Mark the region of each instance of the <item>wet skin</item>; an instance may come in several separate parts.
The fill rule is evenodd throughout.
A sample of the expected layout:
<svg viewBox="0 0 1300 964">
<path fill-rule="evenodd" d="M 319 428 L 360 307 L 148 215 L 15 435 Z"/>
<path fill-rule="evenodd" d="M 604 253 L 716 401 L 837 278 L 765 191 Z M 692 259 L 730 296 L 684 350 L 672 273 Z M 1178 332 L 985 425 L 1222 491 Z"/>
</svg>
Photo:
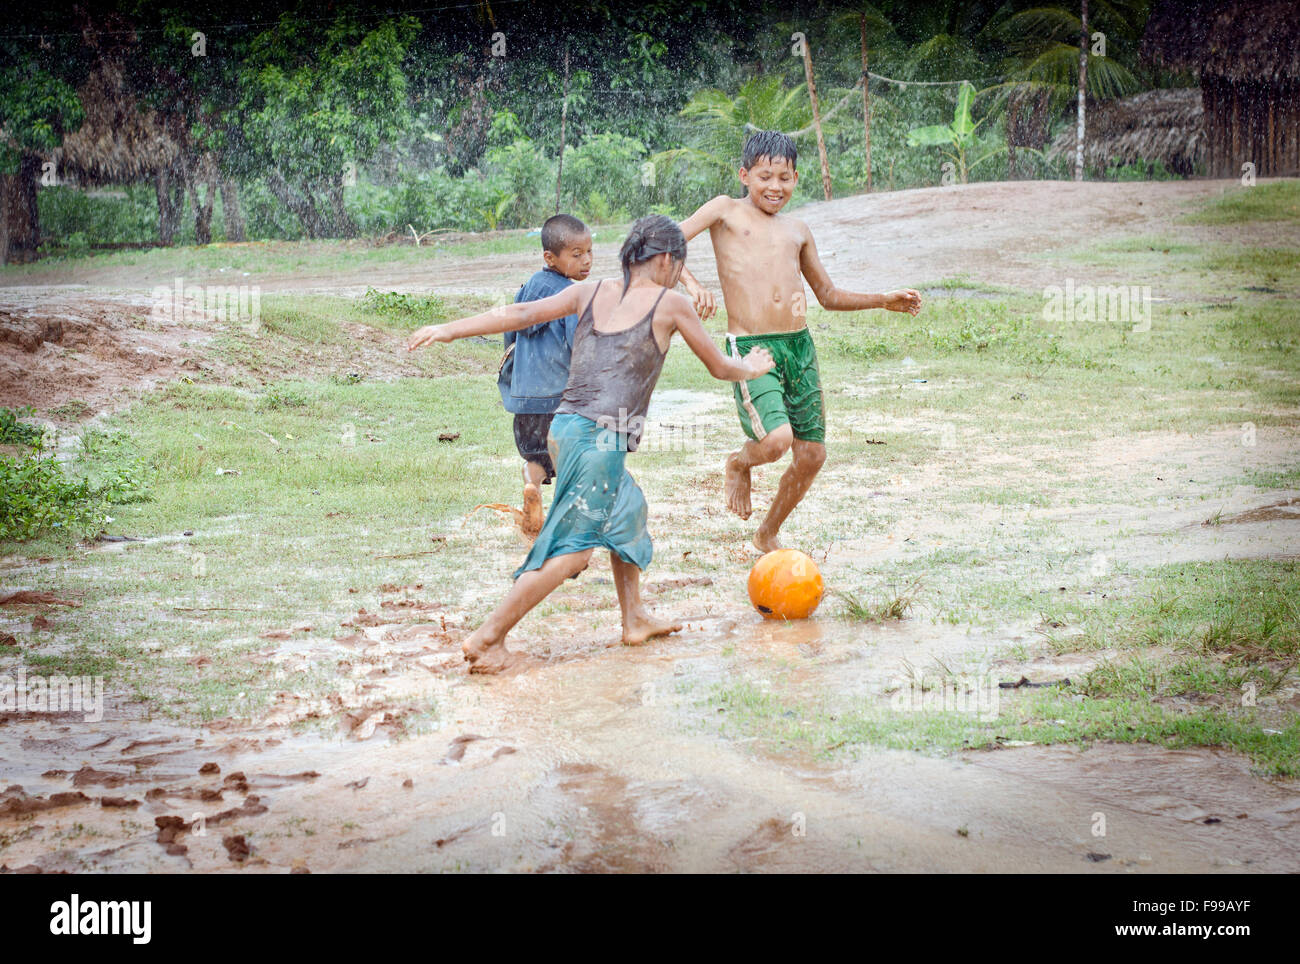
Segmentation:
<svg viewBox="0 0 1300 964">
<path fill-rule="evenodd" d="M 539 569 L 521 574 L 505 598 L 481 626 L 463 642 L 462 651 L 470 666 L 470 673 L 495 674 L 520 666 L 526 658 L 505 648 L 506 635 L 526 614 L 567 579 L 586 569 L 593 549 L 551 557 Z M 622 641 L 626 645 L 638 645 L 655 636 L 673 633 L 681 629 L 681 622 L 655 617 L 645 609 L 640 596 L 640 570 L 611 552 L 610 557 L 622 615 L 623 627 Z"/>
<path fill-rule="evenodd" d="M 821 306 L 832 311 L 880 308 L 917 314 L 922 306 L 919 293 L 909 288 L 882 294 L 848 292 L 835 286 L 821 263 L 811 232 L 803 221 L 779 214 L 797 186 L 798 174 L 787 159 L 763 157 L 737 172 L 748 193 L 741 200 L 721 195 L 704 205 L 681 225 L 687 240 L 709 229 L 728 316 L 728 332 L 738 335 L 797 331 L 807 326 L 806 282 Z M 792 463 L 782 477 L 777 493 L 752 542 L 763 553 L 782 547 L 777 534 L 787 517 L 807 492 L 827 456 L 823 443 L 795 439 L 788 424 L 770 431 L 761 441 L 750 440 L 725 460 L 725 499 L 728 509 L 746 520 L 751 514 L 751 468 L 775 461 L 791 450 Z M 704 318 L 713 310 L 712 298 L 686 270 L 682 279 Z"/>
<path fill-rule="evenodd" d="M 595 284 L 575 285 L 545 299 L 495 308 L 481 314 L 442 325 L 426 325 L 409 336 L 407 350 L 464 337 L 514 330 L 582 311 L 591 303 L 595 330 L 603 332 L 624 331 L 637 323 L 663 295 L 651 323 L 651 333 L 664 352 L 677 332 L 715 378 L 730 381 L 750 380 L 772 370 L 773 360 L 767 349 L 757 348 L 741 359 L 726 357 L 707 335 L 687 298 L 673 292 L 662 293 L 676 284 L 683 264 L 665 253 L 632 266 L 626 291 L 618 281 L 598 288 Z M 524 668 L 528 659 L 505 648 L 506 637 L 516 624 L 565 580 L 585 569 L 593 549 L 551 557 L 538 569 L 520 574 L 507 594 L 481 626 L 464 641 L 462 649 L 472 673 L 494 674 Z M 645 608 L 640 598 L 640 570 L 611 553 L 612 567 L 622 615 L 624 644 L 636 646 L 655 636 L 678 631 L 682 625 L 671 620 L 654 618 Z"/>
</svg>

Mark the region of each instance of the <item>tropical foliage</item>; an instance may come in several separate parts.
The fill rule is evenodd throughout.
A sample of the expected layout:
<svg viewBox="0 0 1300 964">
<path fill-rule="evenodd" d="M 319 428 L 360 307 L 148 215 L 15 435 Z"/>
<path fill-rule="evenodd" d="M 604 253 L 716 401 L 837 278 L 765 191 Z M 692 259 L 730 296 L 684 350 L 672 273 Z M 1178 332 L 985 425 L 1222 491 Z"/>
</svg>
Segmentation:
<svg viewBox="0 0 1300 964">
<path fill-rule="evenodd" d="M 947 162 L 961 179 L 1007 177 L 1009 126 L 1029 116 L 1036 135 L 1013 146 L 1030 159 L 1030 176 L 1063 176 L 1039 150 L 1046 137 L 1072 123 L 1080 21 L 1074 5 L 1043 6 L 1035 0 L 833 3 L 806 17 L 777 4 L 667 0 L 643 7 L 598 3 L 563 13 L 533 5 L 460 4 L 435 11 L 400 1 L 381 10 L 350 0 L 320 9 L 273 3 L 248 16 L 234 0 L 213 0 L 202 12 L 156 0 L 121 0 L 108 13 L 8 12 L 0 23 L 0 163 L 15 185 L 30 187 L 30 215 L 43 255 L 107 244 L 340 236 L 536 226 L 550 212 L 558 205 L 592 221 L 623 220 L 651 210 L 683 215 L 715 193 L 734 191 L 741 144 L 750 129 L 773 128 L 795 133 L 805 176 L 818 162 L 798 37 L 812 53 L 834 193 L 899 188 L 941 183 Z M 1088 28 L 1104 34 L 1104 49 L 1088 58 L 1089 96 L 1101 99 L 1172 82 L 1138 61 L 1137 47 L 1148 12 L 1143 0 L 1094 0 Z M 41 160 L 62 150 L 79 180 L 36 187 Z M 871 172 L 867 171 L 861 96 L 863 37 L 871 71 Z M 72 157 L 65 138 L 84 121 L 97 120 L 92 156 Z M 87 76 L 121 77 L 108 104 L 86 101 Z M 107 132 L 124 116 L 141 129 L 133 143 L 113 144 Z M 794 203 L 820 196 L 820 178 L 804 176 Z"/>
</svg>

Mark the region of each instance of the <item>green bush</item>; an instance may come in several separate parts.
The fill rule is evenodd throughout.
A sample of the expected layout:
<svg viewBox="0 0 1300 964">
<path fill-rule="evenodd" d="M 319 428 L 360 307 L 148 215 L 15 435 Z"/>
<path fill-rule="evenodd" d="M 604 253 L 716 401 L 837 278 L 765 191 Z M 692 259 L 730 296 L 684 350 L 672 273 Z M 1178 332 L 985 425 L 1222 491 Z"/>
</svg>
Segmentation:
<svg viewBox="0 0 1300 964">
<path fill-rule="evenodd" d="M 38 206 L 43 236 L 56 246 L 68 248 L 70 254 L 83 253 L 92 244 L 146 244 L 156 241 L 158 228 L 156 199 L 152 187 L 145 185 L 129 185 L 121 189 L 90 192 L 68 186 L 41 187 L 38 192 Z"/>
<path fill-rule="evenodd" d="M 651 203 L 651 193 L 648 185 L 642 185 L 642 165 L 649 158 L 645 147 L 639 140 L 619 134 L 604 133 L 591 135 L 578 148 L 566 147 L 561 192 L 562 207 L 593 223 L 629 220 L 642 215 Z"/>
<path fill-rule="evenodd" d="M 490 148 L 485 155 L 484 171 L 493 182 L 499 184 L 505 196 L 509 198 L 509 204 L 498 227 L 529 227 L 538 225 L 553 212 L 554 185 L 556 173 L 554 163 L 548 160 L 538 145 L 528 138 L 519 138 L 504 146 Z"/>
<path fill-rule="evenodd" d="M 47 528 L 71 530 L 87 536 L 99 531 L 105 522 L 88 480 L 74 481 L 67 478 L 58 462 L 50 456 L 38 454 L 19 459 L 0 456 L 0 539 L 21 541 L 32 538 Z"/>
<path fill-rule="evenodd" d="M 43 449 L 42 440 L 38 439 L 31 453 L 22 457 L 0 456 L 0 540 L 26 541 L 48 530 L 60 530 L 88 537 L 98 534 L 111 520 L 107 513 L 111 505 L 144 500 L 145 496 L 143 462 L 129 455 L 125 435 L 88 430 L 83 436 L 82 462 L 96 477 L 71 478 L 65 471 L 63 464 Z"/>
<path fill-rule="evenodd" d="M 276 388 L 268 391 L 259 404 L 259 408 L 263 410 L 275 410 L 289 408 L 305 407 L 308 403 L 307 397 L 300 392 L 287 388 Z"/>
<path fill-rule="evenodd" d="M 471 171 L 459 178 L 451 177 L 442 166 L 409 175 L 404 179 L 401 189 L 402 228 L 411 223 L 420 233 L 438 229 L 465 231 L 483 231 L 495 217 L 498 207 L 510 195 L 501 182 L 487 177 L 478 171 Z"/>
<path fill-rule="evenodd" d="M 1145 181 L 1150 180 L 1161 181 L 1177 179 L 1181 179 L 1180 176 L 1168 170 L 1162 161 L 1158 160 L 1150 161 L 1140 160 L 1126 165 L 1111 165 L 1107 167 L 1105 174 L 1105 180 L 1122 181 Z"/>
<path fill-rule="evenodd" d="M 30 406 L 25 406 L 19 409 L 0 408 L 0 444 L 21 445 L 32 447 L 39 445 L 43 437 L 42 427 L 22 423 L 19 419 L 34 416 L 35 410 Z"/>
<path fill-rule="evenodd" d="M 361 307 L 367 311 L 388 316 L 403 317 L 417 315 L 424 316 L 442 309 L 441 299 L 433 295 L 418 295 L 396 292 L 382 292 L 372 287 L 368 287 L 360 302 Z"/>
<path fill-rule="evenodd" d="M 267 186 L 262 181 L 254 181 L 240 185 L 240 203 L 244 215 L 246 235 L 250 240 L 270 239 L 287 240 L 299 240 L 307 237 L 300 221 L 277 200 Z M 345 208 L 347 196 L 352 189 L 346 189 L 345 194 Z"/>
<path fill-rule="evenodd" d="M 406 232 L 406 223 L 403 219 L 403 196 L 400 189 L 359 181 L 356 186 L 345 189 L 345 208 L 361 235 L 380 236 L 392 231 Z"/>
</svg>

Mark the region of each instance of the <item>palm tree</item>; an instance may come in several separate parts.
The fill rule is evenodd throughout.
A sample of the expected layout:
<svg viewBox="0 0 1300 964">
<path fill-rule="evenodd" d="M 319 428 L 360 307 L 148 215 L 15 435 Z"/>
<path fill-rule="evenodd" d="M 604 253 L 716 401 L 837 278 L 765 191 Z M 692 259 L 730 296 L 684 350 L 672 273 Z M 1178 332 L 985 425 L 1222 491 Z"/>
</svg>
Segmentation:
<svg viewBox="0 0 1300 964">
<path fill-rule="evenodd" d="M 1077 157 L 1081 159 L 1085 120 L 1084 107 L 1087 96 L 1106 100 L 1137 91 L 1142 85 L 1124 62 L 1133 60 L 1149 4 L 1144 0 L 1094 0 L 1093 18 L 1089 19 L 1088 0 L 1082 0 L 1079 14 L 1065 7 L 1037 7 L 1015 13 L 986 27 L 1006 40 L 1012 55 L 1008 68 L 1014 79 L 999 86 L 1005 96 L 1021 102 L 1035 97 L 1039 109 L 1061 109 L 1071 98 L 1078 98 Z M 1092 53 L 1090 31 L 1095 30 L 1103 34 L 1104 53 Z M 1076 161 L 1076 179 L 1082 179 L 1081 161 Z"/>
<path fill-rule="evenodd" d="M 734 97 L 716 88 L 698 91 L 680 112 L 681 116 L 694 122 L 695 136 L 693 145 L 657 153 L 651 159 L 656 167 L 667 170 L 684 161 L 716 170 L 721 182 L 726 183 L 737 166 L 745 139 L 752 130 L 775 130 L 790 131 L 806 127 L 811 121 L 811 108 L 804 83 L 786 91 L 779 77 L 769 75 L 755 77 L 745 82 Z"/>
</svg>

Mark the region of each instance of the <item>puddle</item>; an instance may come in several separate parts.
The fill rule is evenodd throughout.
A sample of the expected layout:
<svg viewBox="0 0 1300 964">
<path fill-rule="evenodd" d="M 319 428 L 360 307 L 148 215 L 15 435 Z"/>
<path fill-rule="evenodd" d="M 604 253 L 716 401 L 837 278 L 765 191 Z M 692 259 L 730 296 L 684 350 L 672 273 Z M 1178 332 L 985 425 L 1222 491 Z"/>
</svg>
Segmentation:
<svg viewBox="0 0 1300 964">
<path fill-rule="evenodd" d="M 730 397 L 720 393 L 710 393 L 679 389 L 666 389 L 657 391 L 652 395 L 647 412 L 647 420 L 661 421 L 724 408 Z"/>
<path fill-rule="evenodd" d="M 1242 524 L 1273 521 L 1300 521 L 1300 498 L 1293 498 L 1253 509 L 1220 519 L 1218 524 Z"/>
<path fill-rule="evenodd" d="M 1097 851 L 1122 850 L 1134 845 L 1149 857 L 1216 868 L 1272 872 L 1294 872 L 1300 861 L 1296 840 L 1300 831 L 1300 788 L 1292 781 L 1265 781 L 1251 774 L 1247 763 L 1233 754 L 1213 749 L 1168 749 L 1146 745 L 1103 744 L 1084 750 L 1071 747 L 1035 747 L 970 755 L 971 762 L 980 768 L 1040 787 L 1043 800 L 1079 801 L 1096 812 L 1085 816 L 1076 809 L 1074 819 Z M 1158 822 L 1163 828 L 1159 838 L 1142 837 L 1137 831 Z M 1105 837 L 1095 835 L 1096 813 L 1105 816 Z M 1176 848 L 1163 854 L 1164 846 Z"/>
<path fill-rule="evenodd" d="M 0 789 L 19 784 L 30 799 L 80 791 L 89 799 L 0 818 L 0 864 L 120 872 L 215 871 L 235 867 L 222 837 L 243 834 L 253 850 L 238 866 L 246 871 L 742 871 L 1185 871 L 1294 869 L 1299 853 L 1300 788 L 1253 778 L 1245 762 L 1216 750 L 1170 751 L 1148 746 L 1100 746 L 1088 751 L 1034 747 L 941 758 L 863 749 L 828 762 L 762 752 L 756 741 L 716 735 L 697 703 L 703 687 L 747 678 L 760 688 L 777 676 L 798 695 L 878 693 L 904 658 L 920 669 L 938 660 L 976 662 L 1012 637 L 921 624 L 865 628 L 830 618 L 783 624 L 748 614 L 699 617 L 682 634 L 636 650 L 612 645 L 591 625 L 567 651 L 517 677 L 487 680 L 420 668 L 400 655 L 433 633 L 422 627 L 367 627 L 346 647 L 389 660 L 387 706 L 405 689 L 434 697 L 439 714 L 428 730 L 400 736 L 380 719 L 365 740 L 255 723 L 193 729 L 140 717 L 135 706 L 117 706 L 96 725 L 57 717 L 0 720 Z M 170 843 L 159 842 L 158 817 L 179 817 L 185 825 Z M 1098 812 L 1107 815 L 1107 837 L 1091 836 Z M 1089 852 L 1110 854 L 1102 864 L 1087 859 Z"/>
<path fill-rule="evenodd" d="M 1297 784 L 1261 780 L 1237 757 L 1214 750 L 1171 751 L 1152 746 L 1024 747 L 942 758 L 848 746 L 830 761 L 765 750 L 758 740 L 720 733 L 700 699 L 713 687 L 742 681 L 816 705 L 880 700 L 912 673 L 939 683 L 950 673 L 1039 682 L 1082 675 L 1108 653 L 1033 656 L 1038 634 L 1028 621 L 988 630 L 913 619 L 883 626 L 842 620 L 833 596 L 810 621 L 763 621 L 745 601 L 744 576 L 755 557 L 716 504 L 717 471 L 711 452 L 699 456 L 701 482 L 652 502 L 657 513 L 697 520 L 690 539 L 661 524 L 646 600 L 685 623 L 683 633 L 635 650 L 618 646 L 618 613 L 605 557 L 547 601 L 555 608 L 527 617 L 511 643 L 538 661 L 522 676 L 490 680 L 467 677 L 457 649 L 467 625 L 467 600 L 500 598 L 513 534 L 476 520 L 468 523 L 488 547 L 456 598 L 407 587 L 387 592 L 363 588 L 345 627 L 334 633 L 300 629 L 248 655 L 268 673 L 335 672 L 325 692 L 280 691 L 260 719 L 183 728 L 122 705 L 96 725 L 61 717 L 0 718 L 0 788 L 21 812 L 0 814 L 0 864 L 70 870 L 215 872 L 236 867 L 222 837 L 242 834 L 252 850 L 237 866 L 244 871 L 879 871 L 1190 872 L 1293 869 L 1299 864 Z M 855 584 L 877 564 L 985 539 L 992 565 L 1012 566 L 1017 526 L 1050 519 L 1060 532 L 1037 547 L 1077 549 L 1078 570 L 1053 572 L 1051 585 L 1095 581 L 1096 551 L 1116 568 L 1188 557 L 1255 556 L 1294 545 L 1295 497 L 1272 503 L 1243 487 L 1225 505 L 1226 518 L 1258 525 L 1200 526 L 1218 503 L 1189 497 L 1159 501 L 1170 460 L 1189 457 L 1157 438 L 1115 461 L 1115 475 L 1130 482 L 1128 504 L 1043 507 L 960 506 L 940 515 L 908 501 L 944 485 L 943 479 L 916 466 L 897 479 L 882 471 L 870 485 L 872 512 L 898 512 L 898 520 L 810 547 L 830 586 Z M 671 418 L 727 416 L 728 401 L 703 392 L 665 393 Z M 862 485 L 828 474 L 802 511 L 829 515 L 842 497 L 860 506 Z M 1097 532 L 1097 517 L 1124 520 L 1124 537 Z M 169 842 L 159 841 L 159 817 L 181 821 Z M 1016 644 L 1031 650 L 1022 661 L 997 656 Z M 759 478 L 760 499 L 770 497 L 775 471 Z M 1106 837 L 1093 836 L 1097 813 L 1106 817 Z"/>
</svg>

